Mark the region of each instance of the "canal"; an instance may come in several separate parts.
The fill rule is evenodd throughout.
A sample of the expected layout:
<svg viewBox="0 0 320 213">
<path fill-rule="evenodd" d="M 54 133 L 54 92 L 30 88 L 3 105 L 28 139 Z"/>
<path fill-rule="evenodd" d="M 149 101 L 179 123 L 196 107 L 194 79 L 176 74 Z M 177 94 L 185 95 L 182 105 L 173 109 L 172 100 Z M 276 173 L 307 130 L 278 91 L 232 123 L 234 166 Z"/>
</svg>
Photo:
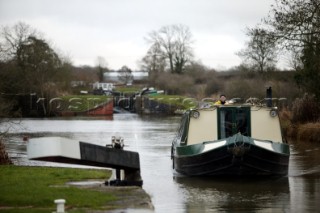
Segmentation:
<svg viewBox="0 0 320 213">
<path fill-rule="evenodd" d="M 176 213 L 193 212 L 319 212 L 320 206 L 320 145 L 299 142 L 291 143 L 291 152 L 289 172 L 288 177 L 276 178 L 196 178 L 184 177 L 174 173 L 170 157 L 171 142 L 175 135 L 180 119 L 179 117 L 165 117 L 141 116 L 134 114 L 116 114 L 112 117 L 81 117 L 46 119 L 22 119 L 10 125 L 9 133 L 12 133 L 12 137 L 6 141 L 6 147 L 15 164 L 26 165 L 71 166 L 62 164 L 47 163 L 27 160 L 26 151 L 26 144 L 21 137 L 26 134 L 32 137 L 51 136 L 59 136 L 102 145 L 110 144 L 112 135 L 118 135 L 124 137 L 125 149 L 139 152 L 142 176 L 144 183 L 143 188 L 151 197 L 156 212 L 163 213 L 172 212 Z M 9 128 L 3 125 L 1 130 Z"/>
</svg>

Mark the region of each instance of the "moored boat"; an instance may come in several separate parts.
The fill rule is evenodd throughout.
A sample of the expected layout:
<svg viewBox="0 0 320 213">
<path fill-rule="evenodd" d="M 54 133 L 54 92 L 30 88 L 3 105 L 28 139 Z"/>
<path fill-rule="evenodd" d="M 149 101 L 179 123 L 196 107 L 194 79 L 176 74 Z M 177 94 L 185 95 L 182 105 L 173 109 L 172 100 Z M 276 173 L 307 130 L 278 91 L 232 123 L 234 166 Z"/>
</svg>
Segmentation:
<svg viewBox="0 0 320 213">
<path fill-rule="evenodd" d="M 277 108 L 263 105 L 243 104 L 235 104 L 233 105 L 220 105 L 207 108 L 189 110 L 183 115 L 177 135 L 172 144 L 172 152 L 173 168 L 179 173 L 190 176 L 229 175 L 287 175 L 290 153 L 289 146 L 282 137 L 281 128 L 278 115 Z"/>
</svg>

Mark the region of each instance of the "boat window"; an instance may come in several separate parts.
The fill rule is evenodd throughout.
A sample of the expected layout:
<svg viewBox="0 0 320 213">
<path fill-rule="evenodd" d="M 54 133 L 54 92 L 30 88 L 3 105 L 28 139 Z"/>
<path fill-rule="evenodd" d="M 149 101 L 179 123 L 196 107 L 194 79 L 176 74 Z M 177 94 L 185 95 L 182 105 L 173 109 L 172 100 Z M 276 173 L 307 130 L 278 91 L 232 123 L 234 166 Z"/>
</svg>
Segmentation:
<svg viewBox="0 0 320 213">
<path fill-rule="evenodd" d="M 246 136 L 250 136 L 250 130 L 249 119 L 250 111 L 246 110 L 249 108 L 241 108 L 236 111 L 236 129 L 236 133 L 240 132 L 241 134 Z"/>
<path fill-rule="evenodd" d="M 218 124 L 219 132 L 218 130 L 219 138 L 220 139 L 221 139 L 229 137 L 234 135 L 235 134 L 240 132 L 242 134 L 246 136 L 251 136 L 250 127 L 250 108 L 248 107 L 225 107 L 223 108 L 219 108 L 218 113 L 219 115 L 218 120 Z"/>
<path fill-rule="evenodd" d="M 232 111 L 230 110 L 221 110 L 220 113 L 220 138 L 225 138 L 233 135 L 232 132 Z"/>
</svg>

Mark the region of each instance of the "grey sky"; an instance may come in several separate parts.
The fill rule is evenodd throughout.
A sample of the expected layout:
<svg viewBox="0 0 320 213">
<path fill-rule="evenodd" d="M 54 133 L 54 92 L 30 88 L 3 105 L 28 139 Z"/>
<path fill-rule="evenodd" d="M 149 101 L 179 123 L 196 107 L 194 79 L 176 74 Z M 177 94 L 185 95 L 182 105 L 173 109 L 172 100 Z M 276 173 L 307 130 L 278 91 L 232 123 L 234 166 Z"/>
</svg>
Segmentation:
<svg viewBox="0 0 320 213">
<path fill-rule="evenodd" d="M 148 47 L 145 38 L 150 31 L 157 30 L 163 26 L 175 24 L 182 24 L 189 27 L 193 35 L 194 42 L 195 58 L 210 68 L 226 69 L 240 64 L 241 60 L 235 53 L 244 47 L 247 38 L 244 33 L 245 27 L 252 27 L 259 23 L 267 15 L 273 0 L 53 0 L 0 0 L 0 26 L 7 25 L 11 26 L 19 21 L 25 22 L 44 34 L 45 38 L 51 42 L 62 54 L 67 55 L 75 65 L 95 65 L 96 57 L 103 56 L 111 69 L 120 69 L 124 64 L 133 69 L 138 69 L 138 61 L 146 54 Z"/>
</svg>

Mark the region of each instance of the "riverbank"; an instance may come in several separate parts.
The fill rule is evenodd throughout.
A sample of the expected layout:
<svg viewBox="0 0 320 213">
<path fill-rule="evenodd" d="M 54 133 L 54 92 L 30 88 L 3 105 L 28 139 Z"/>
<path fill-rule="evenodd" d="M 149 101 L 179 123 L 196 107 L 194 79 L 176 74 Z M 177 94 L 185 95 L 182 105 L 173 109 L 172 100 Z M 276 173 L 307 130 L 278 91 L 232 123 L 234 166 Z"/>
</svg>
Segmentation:
<svg viewBox="0 0 320 213">
<path fill-rule="evenodd" d="M 1 190 L 0 197 L 0 212 L 53 212 L 56 207 L 54 203 L 54 199 L 66 199 L 66 212 L 106 212 L 118 209 L 145 209 L 151 211 L 153 207 L 149 196 L 141 187 L 113 187 L 105 186 L 102 182 L 111 177 L 111 171 L 107 170 L 63 168 L 43 167 L 15 166 L 13 165 L 2 165 L 0 168 L 0 186 Z M 87 181 L 88 179 L 99 184 L 70 184 L 70 182 Z"/>
<path fill-rule="evenodd" d="M 300 141 L 320 144 L 320 122 L 311 122 L 305 123 L 293 122 L 292 115 L 293 114 L 289 111 L 284 110 L 280 112 L 280 118 L 281 124 L 285 138 L 290 138 L 294 140 L 299 142 Z"/>
<path fill-rule="evenodd" d="M 320 144 L 320 123 L 308 123 L 304 124 L 298 124 L 287 127 L 285 135 L 290 138 L 294 139 L 296 141 L 302 141 Z"/>
</svg>

